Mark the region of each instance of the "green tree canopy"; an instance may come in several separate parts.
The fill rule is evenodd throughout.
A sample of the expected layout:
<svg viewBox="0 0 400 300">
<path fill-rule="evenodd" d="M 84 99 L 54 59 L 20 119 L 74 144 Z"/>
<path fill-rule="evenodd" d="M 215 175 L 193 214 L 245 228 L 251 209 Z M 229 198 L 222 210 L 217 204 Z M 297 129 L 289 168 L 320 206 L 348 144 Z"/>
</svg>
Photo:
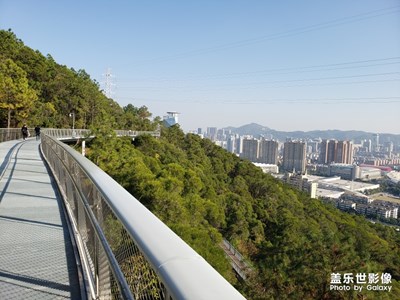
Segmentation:
<svg viewBox="0 0 400 300">
<path fill-rule="evenodd" d="M 11 119 L 13 115 L 17 121 L 25 120 L 34 106 L 37 99 L 36 91 L 29 86 L 26 72 L 15 63 L 12 59 L 6 58 L 0 58 L 0 108 L 7 110 L 7 127 L 9 128 L 11 124 Z"/>
</svg>

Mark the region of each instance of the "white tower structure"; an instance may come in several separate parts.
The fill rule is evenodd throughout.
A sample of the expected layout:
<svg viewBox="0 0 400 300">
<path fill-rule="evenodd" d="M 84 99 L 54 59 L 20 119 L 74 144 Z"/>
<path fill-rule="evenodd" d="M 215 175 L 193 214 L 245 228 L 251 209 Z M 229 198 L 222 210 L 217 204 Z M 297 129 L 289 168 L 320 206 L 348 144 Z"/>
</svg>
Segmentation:
<svg viewBox="0 0 400 300">
<path fill-rule="evenodd" d="M 106 71 L 106 73 L 102 75 L 105 77 L 104 84 L 104 90 L 103 92 L 107 98 L 111 98 L 111 97 L 113 93 L 112 89 L 115 84 L 113 84 L 112 79 L 114 77 L 111 73 L 111 69 L 109 67 Z"/>
<path fill-rule="evenodd" d="M 377 134 L 373 134 L 373 151 L 378 152 L 380 149 L 379 138 L 379 134 L 375 133 Z"/>
</svg>

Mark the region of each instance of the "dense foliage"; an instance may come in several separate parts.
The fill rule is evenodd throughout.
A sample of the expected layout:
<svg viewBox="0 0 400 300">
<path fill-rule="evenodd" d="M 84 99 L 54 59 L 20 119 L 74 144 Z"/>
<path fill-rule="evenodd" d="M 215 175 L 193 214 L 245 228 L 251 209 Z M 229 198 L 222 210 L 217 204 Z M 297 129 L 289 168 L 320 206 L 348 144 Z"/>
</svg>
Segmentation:
<svg viewBox="0 0 400 300">
<path fill-rule="evenodd" d="M 10 31 L 0 30 L 0 127 L 19 127 L 23 123 L 33 127 L 37 125 L 50 128 L 68 128 L 72 126 L 72 120 L 69 115 L 75 113 L 75 128 L 87 128 L 100 124 L 106 119 L 110 122 L 109 125 L 116 129 L 153 130 L 152 124 L 148 119 L 151 115 L 145 106 L 137 108 L 131 104 L 122 108 L 114 101 L 108 98 L 100 91 L 98 83 L 91 79 L 89 75 L 83 70 L 76 70 L 57 64 L 50 55 L 44 56 L 38 51 L 33 50 L 25 45 Z"/>
<path fill-rule="evenodd" d="M 253 166 L 250 162 L 244 161 L 216 146 L 210 141 L 191 134 L 184 135 L 178 126 L 163 130 L 161 139 L 145 136 L 137 137 L 132 146 L 131 141 L 110 137 L 98 137 L 90 146 L 89 157 L 119 182 L 191 245 L 250 299 L 346 299 L 359 297 L 355 291 L 346 292 L 330 291 L 331 273 L 391 273 L 393 290 L 389 292 L 371 292 L 363 290 L 360 294 L 367 299 L 400 299 L 400 289 L 398 281 L 400 277 L 400 236 L 394 229 L 367 222 L 364 218 L 343 213 L 285 185 Z M 253 270 L 246 282 L 236 281 L 219 245 L 223 237 L 232 242 L 252 264 Z"/>
<path fill-rule="evenodd" d="M 383 181 L 381 184 L 381 189 L 386 192 L 395 196 L 400 197 L 400 182 L 394 183 L 390 181 Z"/>
</svg>

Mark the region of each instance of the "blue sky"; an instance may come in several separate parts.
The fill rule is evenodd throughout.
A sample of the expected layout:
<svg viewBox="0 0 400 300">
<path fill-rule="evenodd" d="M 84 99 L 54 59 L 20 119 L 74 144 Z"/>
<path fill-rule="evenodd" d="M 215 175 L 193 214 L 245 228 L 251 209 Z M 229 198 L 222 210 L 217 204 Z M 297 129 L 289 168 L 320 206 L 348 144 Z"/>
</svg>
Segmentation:
<svg viewBox="0 0 400 300">
<path fill-rule="evenodd" d="M 113 97 L 122 107 L 130 103 L 136 106 L 146 105 L 154 116 L 162 116 L 168 111 L 178 111 L 181 125 L 185 131 L 209 127 L 239 126 L 253 122 L 278 130 L 292 131 L 321 129 L 362 130 L 381 133 L 385 132 L 400 134 L 400 2 L 396 0 L 336 0 L 272 1 L 262 0 L 142 1 L 108 1 L 0 0 L 0 29 L 11 29 L 28 46 L 52 57 L 59 63 L 75 69 L 83 69 L 103 87 L 104 75 L 109 67 L 113 76 Z"/>
</svg>

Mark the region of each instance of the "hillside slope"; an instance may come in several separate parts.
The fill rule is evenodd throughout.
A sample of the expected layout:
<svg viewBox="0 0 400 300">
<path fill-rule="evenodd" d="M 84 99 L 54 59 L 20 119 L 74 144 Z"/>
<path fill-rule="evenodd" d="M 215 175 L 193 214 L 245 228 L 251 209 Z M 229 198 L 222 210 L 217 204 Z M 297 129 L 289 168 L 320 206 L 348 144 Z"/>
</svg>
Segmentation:
<svg viewBox="0 0 400 300">
<path fill-rule="evenodd" d="M 133 146 L 129 140 L 97 138 L 90 146 L 89 157 L 113 177 L 191 245 L 250 299 L 350 299 L 362 296 L 366 299 L 395 299 L 400 297 L 400 236 L 394 229 L 369 223 L 363 218 L 343 213 L 287 186 L 265 174 L 248 162 L 238 158 L 207 140 L 191 134 L 185 136 L 178 126 L 163 130 L 161 140 L 146 135 L 136 139 Z M 366 291 L 366 286 L 358 296 L 356 291 L 341 292 L 329 290 L 332 273 L 346 274 L 380 274 L 387 273 L 391 275 L 392 292 L 376 291 Z M 223 237 L 232 242 L 251 263 L 254 269 L 245 283 L 236 280 L 219 245 Z"/>
</svg>

